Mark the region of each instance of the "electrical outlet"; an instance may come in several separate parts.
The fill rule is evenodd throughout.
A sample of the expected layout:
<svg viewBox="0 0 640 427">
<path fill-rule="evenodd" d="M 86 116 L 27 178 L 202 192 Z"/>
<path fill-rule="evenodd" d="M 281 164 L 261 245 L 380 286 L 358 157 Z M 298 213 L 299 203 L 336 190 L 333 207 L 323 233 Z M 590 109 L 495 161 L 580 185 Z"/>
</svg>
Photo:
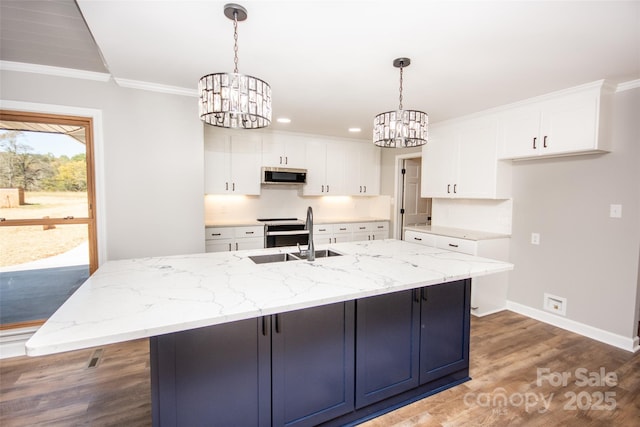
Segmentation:
<svg viewBox="0 0 640 427">
<path fill-rule="evenodd" d="M 549 294 L 545 292 L 544 297 L 543 306 L 544 310 L 557 314 L 564 316 L 566 315 L 567 299 Z"/>
<path fill-rule="evenodd" d="M 531 236 L 531 244 L 538 245 L 540 244 L 540 234 L 538 233 L 532 233 Z"/>
<path fill-rule="evenodd" d="M 622 212 L 622 205 L 618 204 L 611 204 L 610 207 L 610 217 L 613 218 L 621 218 Z"/>
</svg>

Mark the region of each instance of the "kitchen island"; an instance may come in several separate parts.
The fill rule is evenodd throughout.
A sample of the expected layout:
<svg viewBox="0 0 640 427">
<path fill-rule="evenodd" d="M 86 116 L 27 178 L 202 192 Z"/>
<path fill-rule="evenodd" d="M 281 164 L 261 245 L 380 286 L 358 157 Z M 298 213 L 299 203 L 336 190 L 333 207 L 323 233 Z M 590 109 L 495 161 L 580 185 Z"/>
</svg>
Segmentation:
<svg viewBox="0 0 640 427">
<path fill-rule="evenodd" d="M 468 380 L 469 306 L 470 278 L 510 270 L 511 264 L 396 240 L 385 240 L 327 245 L 343 256 L 256 264 L 249 256 L 289 252 L 293 248 L 283 248 L 111 261 L 105 264 L 27 341 L 27 353 L 32 356 L 67 351 L 146 337 L 151 337 L 152 390 L 154 425 L 317 425 L 323 423 L 340 425 L 362 419 Z"/>
</svg>

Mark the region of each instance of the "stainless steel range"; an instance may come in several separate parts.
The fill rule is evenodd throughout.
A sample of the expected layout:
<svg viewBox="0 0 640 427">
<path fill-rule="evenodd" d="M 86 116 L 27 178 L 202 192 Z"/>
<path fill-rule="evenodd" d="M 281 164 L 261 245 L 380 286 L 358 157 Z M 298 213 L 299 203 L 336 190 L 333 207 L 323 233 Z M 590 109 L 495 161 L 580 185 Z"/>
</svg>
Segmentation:
<svg viewBox="0 0 640 427">
<path fill-rule="evenodd" d="M 264 246 L 268 248 L 271 247 L 296 246 L 297 244 L 304 245 L 308 245 L 309 230 L 305 229 L 305 221 L 294 218 L 258 218 L 258 221 L 264 223 L 265 230 L 264 234 L 265 238 L 265 242 Z"/>
</svg>

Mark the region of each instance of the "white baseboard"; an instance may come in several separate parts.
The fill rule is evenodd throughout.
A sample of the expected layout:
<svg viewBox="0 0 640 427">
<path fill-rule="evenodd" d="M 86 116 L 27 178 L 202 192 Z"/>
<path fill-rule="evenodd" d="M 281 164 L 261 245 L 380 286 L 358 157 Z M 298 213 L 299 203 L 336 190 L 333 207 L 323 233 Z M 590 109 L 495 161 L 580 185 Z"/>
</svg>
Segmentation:
<svg viewBox="0 0 640 427">
<path fill-rule="evenodd" d="M 507 301 L 507 309 L 509 310 L 546 323 L 616 347 L 634 353 L 640 350 L 640 342 L 639 337 L 631 338 L 626 337 L 597 328 L 550 313 L 511 301 Z"/>
<path fill-rule="evenodd" d="M 34 334 L 38 327 L 29 327 L 27 328 L 11 329 L 0 331 L 0 359 L 22 356 L 26 355 L 25 344 L 30 337 Z"/>
</svg>

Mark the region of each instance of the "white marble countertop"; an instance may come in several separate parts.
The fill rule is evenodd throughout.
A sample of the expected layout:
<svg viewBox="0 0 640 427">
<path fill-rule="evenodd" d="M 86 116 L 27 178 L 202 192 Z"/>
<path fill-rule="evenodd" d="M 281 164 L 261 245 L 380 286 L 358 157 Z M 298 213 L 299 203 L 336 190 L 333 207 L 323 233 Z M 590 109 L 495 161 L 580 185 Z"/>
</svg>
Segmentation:
<svg viewBox="0 0 640 427">
<path fill-rule="evenodd" d="M 332 217 L 328 218 L 316 217 L 314 220 L 314 224 L 324 224 L 347 223 L 369 222 L 386 221 L 390 219 L 370 217 L 348 217 L 338 218 Z M 243 221 L 234 220 L 232 221 L 225 221 L 209 222 L 205 223 L 205 227 L 233 227 L 248 226 L 265 225 L 261 222 L 256 220 L 249 220 Z M 298 218 L 299 220 L 304 221 L 304 218 Z"/>
<path fill-rule="evenodd" d="M 477 241 L 480 240 L 485 240 L 505 238 L 510 238 L 510 235 L 483 231 L 464 229 L 430 225 L 411 225 L 403 227 L 406 230 L 410 230 L 445 236 L 458 238 Z"/>
<path fill-rule="evenodd" d="M 318 258 L 313 263 L 304 260 L 255 265 L 247 256 L 292 251 L 293 247 L 110 261 L 101 266 L 47 321 L 26 343 L 27 354 L 33 356 L 69 351 L 136 339 L 349 300 L 510 270 L 514 265 L 506 263 L 397 240 L 385 240 L 318 245 L 317 249 L 330 248 L 344 255 L 339 257 Z"/>
</svg>

